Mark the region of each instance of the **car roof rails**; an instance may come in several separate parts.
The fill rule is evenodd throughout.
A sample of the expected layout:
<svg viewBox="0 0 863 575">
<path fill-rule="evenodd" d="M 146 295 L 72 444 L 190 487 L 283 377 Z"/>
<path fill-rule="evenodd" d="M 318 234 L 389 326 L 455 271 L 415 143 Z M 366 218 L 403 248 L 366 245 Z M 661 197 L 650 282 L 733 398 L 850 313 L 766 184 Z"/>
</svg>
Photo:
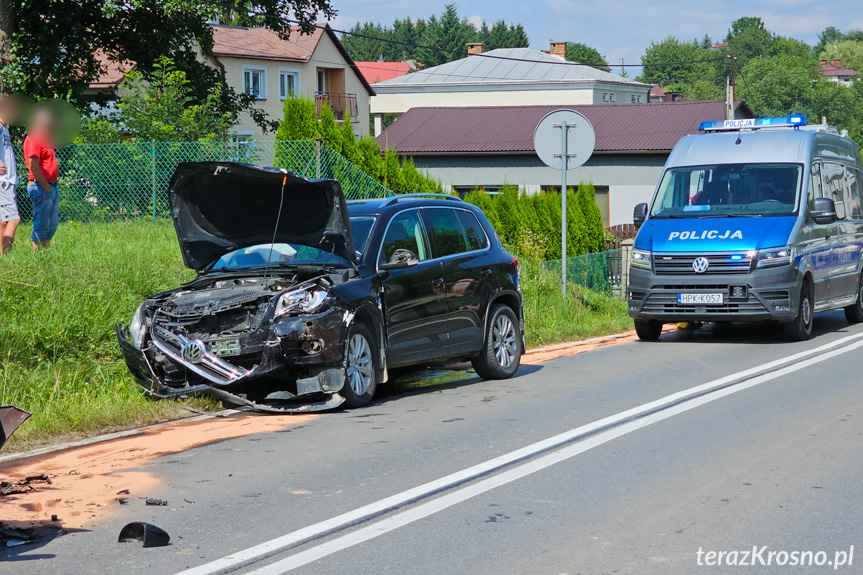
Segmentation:
<svg viewBox="0 0 863 575">
<path fill-rule="evenodd" d="M 384 203 L 384 207 L 398 203 L 401 199 L 420 199 L 422 198 L 451 200 L 460 202 L 464 202 L 460 197 L 452 195 L 435 193 L 411 193 L 407 194 L 397 194 Z"/>
</svg>

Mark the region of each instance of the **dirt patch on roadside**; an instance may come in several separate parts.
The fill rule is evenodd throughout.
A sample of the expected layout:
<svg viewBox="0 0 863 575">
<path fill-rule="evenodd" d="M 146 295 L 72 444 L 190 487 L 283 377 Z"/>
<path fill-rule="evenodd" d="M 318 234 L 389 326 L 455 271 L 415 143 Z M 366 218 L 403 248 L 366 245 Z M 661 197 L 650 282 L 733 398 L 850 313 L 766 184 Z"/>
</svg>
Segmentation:
<svg viewBox="0 0 863 575">
<path fill-rule="evenodd" d="M 533 365 L 567 356 L 575 355 L 607 346 L 633 342 L 638 340 L 637 333 L 633 330 L 618 334 L 593 338 L 587 340 L 548 345 L 528 350 L 522 357 L 521 363 L 525 365 Z M 662 331 L 666 333 L 678 330 L 675 324 L 668 324 Z"/>
<path fill-rule="evenodd" d="M 160 479 L 149 473 L 130 470 L 148 461 L 220 441 L 304 425 L 317 416 L 311 415 L 280 415 L 238 414 L 228 417 L 186 422 L 176 422 L 150 428 L 136 435 L 54 453 L 0 464 L 0 479 L 14 483 L 31 476 L 46 474 L 53 480 L 51 484 L 33 484 L 35 491 L 0 498 L 0 521 L 41 522 L 50 521 L 54 514 L 63 526 L 72 528 L 89 526 L 120 507 L 119 498 L 136 499 L 159 487 Z"/>
</svg>

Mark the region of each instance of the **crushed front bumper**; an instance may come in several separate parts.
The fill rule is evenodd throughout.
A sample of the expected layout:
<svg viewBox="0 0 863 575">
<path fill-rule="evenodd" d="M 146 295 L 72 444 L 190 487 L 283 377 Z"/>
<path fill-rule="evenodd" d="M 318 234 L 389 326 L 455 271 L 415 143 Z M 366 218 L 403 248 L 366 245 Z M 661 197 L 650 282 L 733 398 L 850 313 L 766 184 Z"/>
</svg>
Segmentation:
<svg viewBox="0 0 863 575">
<path fill-rule="evenodd" d="M 272 326 L 256 347 L 259 351 L 251 367 L 243 367 L 213 353 L 202 344 L 157 326 L 152 327 L 146 349 L 135 347 L 122 325 L 117 325 L 117 337 L 125 361 L 136 380 L 150 395 L 161 398 L 208 395 L 228 403 L 271 412 L 308 412 L 338 407 L 345 400 L 339 393 L 344 383 L 344 357 L 347 313 L 336 308 L 320 314 L 285 318 Z M 169 362 L 172 368 L 185 375 L 179 385 L 176 379 L 169 384 L 160 374 L 159 362 Z M 184 349 L 199 345 L 199 353 L 184 353 Z"/>
<path fill-rule="evenodd" d="M 787 266 L 759 269 L 745 274 L 661 275 L 645 269 L 631 268 L 627 293 L 629 314 L 632 318 L 644 320 L 654 319 L 666 323 L 690 321 L 714 322 L 719 321 L 759 322 L 770 321 L 788 322 L 796 318 L 801 285 L 796 266 Z M 722 304 L 678 304 L 678 294 L 692 294 L 723 293 Z M 734 288 L 741 288 L 745 295 L 734 298 Z"/>
</svg>

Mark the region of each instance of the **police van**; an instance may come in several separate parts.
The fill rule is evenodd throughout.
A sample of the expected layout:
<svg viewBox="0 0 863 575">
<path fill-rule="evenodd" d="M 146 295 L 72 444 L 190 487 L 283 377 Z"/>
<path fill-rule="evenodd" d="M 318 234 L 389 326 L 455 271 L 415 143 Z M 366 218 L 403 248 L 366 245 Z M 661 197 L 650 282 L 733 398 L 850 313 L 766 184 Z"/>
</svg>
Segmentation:
<svg viewBox="0 0 863 575">
<path fill-rule="evenodd" d="M 782 322 L 792 340 L 804 340 L 812 336 L 813 313 L 843 308 L 848 322 L 863 322 L 863 295 L 861 289 L 861 250 L 863 246 L 863 206 L 860 188 L 863 183 L 860 149 L 846 134 L 826 125 L 808 125 L 804 116 L 701 122 L 700 133 L 682 138 L 672 150 L 651 203 L 637 205 L 634 211 L 634 223 L 639 229 L 631 256 L 628 308 L 640 340 L 658 340 L 665 322 Z"/>
</svg>

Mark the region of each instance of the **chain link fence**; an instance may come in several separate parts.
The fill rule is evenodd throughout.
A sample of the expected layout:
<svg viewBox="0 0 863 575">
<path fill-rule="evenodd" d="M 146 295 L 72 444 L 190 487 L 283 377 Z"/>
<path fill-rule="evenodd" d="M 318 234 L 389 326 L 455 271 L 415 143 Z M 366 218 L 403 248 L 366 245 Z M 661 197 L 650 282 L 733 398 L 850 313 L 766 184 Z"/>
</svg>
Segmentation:
<svg viewBox="0 0 863 575">
<path fill-rule="evenodd" d="M 60 173 L 60 220 L 65 221 L 105 221 L 144 217 L 156 219 L 169 217 L 168 186 L 177 164 L 184 162 L 213 161 L 232 161 L 283 168 L 309 178 L 335 179 L 339 182 L 347 199 L 354 199 L 391 196 L 392 192 L 331 148 L 317 140 L 298 141 L 200 142 L 132 142 L 72 145 L 57 150 Z M 23 219 L 32 219 L 32 204 L 26 190 L 27 174 L 23 154 L 17 149 L 19 183 L 17 191 L 19 211 Z"/>
<path fill-rule="evenodd" d="M 628 254 L 626 246 L 612 250 L 572 257 L 567 259 L 567 282 L 574 284 L 620 299 L 625 299 L 628 280 Z M 560 276 L 561 261 L 544 261 L 545 269 L 552 270 Z"/>
</svg>

